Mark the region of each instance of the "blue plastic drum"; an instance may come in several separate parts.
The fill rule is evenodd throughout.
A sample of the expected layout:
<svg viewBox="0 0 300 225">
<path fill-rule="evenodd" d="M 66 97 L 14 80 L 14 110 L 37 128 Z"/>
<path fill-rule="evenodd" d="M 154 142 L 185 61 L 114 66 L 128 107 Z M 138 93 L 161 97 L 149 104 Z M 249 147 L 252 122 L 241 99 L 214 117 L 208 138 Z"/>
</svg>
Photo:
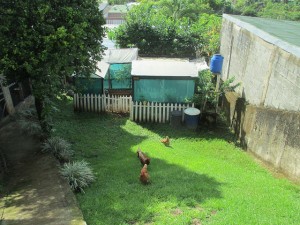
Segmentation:
<svg viewBox="0 0 300 225">
<path fill-rule="evenodd" d="M 213 73 L 221 73 L 222 69 L 223 61 L 224 57 L 223 56 L 219 54 L 215 54 L 211 59 L 210 64 L 210 71 Z"/>
</svg>

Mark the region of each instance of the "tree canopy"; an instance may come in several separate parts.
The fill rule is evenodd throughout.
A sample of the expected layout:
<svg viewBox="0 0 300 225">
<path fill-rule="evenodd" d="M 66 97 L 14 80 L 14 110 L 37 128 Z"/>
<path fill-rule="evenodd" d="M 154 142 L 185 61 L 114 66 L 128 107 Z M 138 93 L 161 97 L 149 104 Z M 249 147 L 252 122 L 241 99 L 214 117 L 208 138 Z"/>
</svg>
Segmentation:
<svg viewBox="0 0 300 225">
<path fill-rule="evenodd" d="M 209 56 L 217 51 L 219 47 L 219 33 L 221 25 L 221 18 L 212 14 L 210 15 L 203 13 L 194 18 L 192 14 L 190 14 L 193 18 L 186 17 L 181 12 L 186 8 L 180 5 L 178 0 L 178 13 L 172 10 L 170 10 L 168 14 L 165 7 L 171 6 L 168 1 L 163 1 L 158 3 L 153 1 L 149 2 L 143 2 L 138 6 L 132 8 L 127 15 L 126 22 L 113 32 L 110 36 L 114 38 L 120 47 L 128 47 L 135 46 L 139 48 L 139 54 L 147 56 L 190 57 L 191 58 L 195 57 L 198 52 L 205 56 Z"/>
<path fill-rule="evenodd" d="M 46 98 L 51 98 L 59 93 L 64 76 L 76 73 L 90 74 L 96 71 L 96 62 L 101 59 L 103 48 L 101 44 L 105 29 L 101 26 L 105 23 L 102 14 L 98 9 L 98 5 L 97 0 L 53 0 L 49 1 L 39 0 L 21 0 L 5 1 L 1 0 L 0 15 L 1 20 L 0 29 L 0 73 L 10 79 L 19 80 L 24 77 L 28 77 L 32 80 L 33 94 L 39 104 L 38 111 L 45 106 L 44 102 Z"/>
</svg>

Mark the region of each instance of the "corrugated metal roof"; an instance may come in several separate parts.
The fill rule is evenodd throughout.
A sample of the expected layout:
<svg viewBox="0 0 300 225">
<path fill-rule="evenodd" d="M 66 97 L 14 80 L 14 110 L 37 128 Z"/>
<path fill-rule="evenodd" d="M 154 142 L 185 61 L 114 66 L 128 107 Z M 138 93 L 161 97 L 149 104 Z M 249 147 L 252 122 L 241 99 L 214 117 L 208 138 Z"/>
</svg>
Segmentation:
<svg viewBox="0 0 300 225">
<path fill-rule="evenodd" d="M 295 21 L 291 21 L 279 20 L 263 18 L 242 16 L 224 14 L 223 17 L 228 20 L 258 36 L 264 40 L 277 46 L 299 57 L 300 57 L 300 23 Z"/>
<path fill-rule="evenodd" d="M 136 60 L 132 61 L 132 73 L 131 71 L 132 76 L 160 76 L 181 77 L 198 77 L 198 72 L 197 68 L 195 64 L 187 61 L 168 59 L 162 59 L 156 58 L 158 59 L 150 59 Z"/>
<path fill-rule="evenodd" d="M 138 49 L 136 48 L 125 48 L 123 49 L 110 49 L 106 52 L 106 56 L 104 57 L 104 61 L 111 64 L 116 63 L 129 63 L 137 59 L 138 55 Z"/>
<path fill-rule="evenodd" d="M 107 73 L 107 72 L 109 68 L 109 64 L 103 61 L 101 61 L 97 63 L 97 67 L 101 70 L 100 71 L 98 70 L 96 71 L 96 75 L 102 78 L 104 78 Z"/>
<path fill-rule="evenodd" d="M 127 13 L 128 11 L 128 7 L 125 5 L 114 5 L 110 8 L 109 13 Z"/>
</svg>

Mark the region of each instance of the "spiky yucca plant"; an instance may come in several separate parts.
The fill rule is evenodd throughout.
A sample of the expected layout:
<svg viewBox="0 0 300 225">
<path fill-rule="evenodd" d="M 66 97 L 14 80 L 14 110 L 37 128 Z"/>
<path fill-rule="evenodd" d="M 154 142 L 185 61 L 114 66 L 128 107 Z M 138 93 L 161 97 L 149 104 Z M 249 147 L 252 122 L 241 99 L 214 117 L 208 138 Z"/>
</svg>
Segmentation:
<svg viewBox="0 0 300 225">
<path fill-rule="evenodd" d="M 77 161 L 69 163 L 65 163 L 60 172 L 64 178 L 65 177 L 67 179 L 73 191 L 83 192 L 84 194 L 84 188 L 88 187 L 95 179 L 95 177 L 91 169 L 88 165 L 88 163 L 83 160 L 81 161 Z"/>
<path fill-rule="evenodd" d="M 71 147 L 70 143 L 63 139 L 59 137 L 51 137 L 42 144 L 42 152 L 47 152 L 51 153 L 58 159 L 63 162 L 67 162 L 70 161 L 74 153 Z"/>
<path fill-rule="evenodd" d="M 37 120 L 37 114 L 35 109 L 34 108 L 31 108 L 27 109 L 20 111 L 17 113 L 16 112 L 16 117 L 22 119 L 28 119 Z"/>
<path fill-rule="evenodd" d="M 38 121 L 22 119 L 21 118 L 18 122 L 19 126 L 20 126 L 21 130 L 27 134 L 35 136 L 37 136 L 41 135 L 42 131 L 40 124 Z"/>
</svg>

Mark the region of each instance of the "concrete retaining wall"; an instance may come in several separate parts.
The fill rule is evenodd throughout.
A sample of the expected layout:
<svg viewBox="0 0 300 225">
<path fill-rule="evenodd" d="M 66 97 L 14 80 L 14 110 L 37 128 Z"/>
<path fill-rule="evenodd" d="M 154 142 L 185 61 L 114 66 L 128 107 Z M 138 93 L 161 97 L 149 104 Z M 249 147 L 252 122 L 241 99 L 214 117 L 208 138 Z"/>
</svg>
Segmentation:
<svg viewBox="0 0 300 225">
<path fill-rule="evenodd" d="M 290 112 L 282 110 L 268 108 L 248 105 L 243 98 L 238 98 L 236 94 L 232 93 L 228 93 L 226 96 L 225 107 L 228 111 L 228 115 L 230 115 L 232 128 L 234 129 L 235 133 L 240 140 L 243 148 L 255 154 L 259 158 L 269 163 L 279 170 L 292 177 L 300 181 L 300 112 Z"/>
<path fill-rule="evenodd" d="M 224 57 L 222 75 L 222 79 L 225 80 L 230 77 L 235 76 L 237 82 L 241 82 L 241 86 L 238 88 L 236 93 L 230 93 L 226 94 L 225 106 L 232 126 L 243 147 L 254 154 L 259 158 L 271 164 L 276 168 L 294 178 L 300 180 L 300 58 L 295 50 L 290 52 L 276 45 L 275 41 L 269 41 L 246 26 L 245 27 L 228 16 L 223 17 L 221 44 L 221 53 Z"/>
<path fill-rule="evenodd" d="M 300 111 L 300 57 L 286 51 L 265 39 L 258 36 L 249 29 L 240 26 L 230 20 L 230 15 L 223 19 L 221 41 L 221 53 L 224 57 L 222 76 L 223 81 L 232 76 L 236 77 L 236 82 L 241 82 L 242 85 L 238 88 L 237 92 L 244 97 L 250 104 L 286 110 L 296 111 Z"/>
</svg>

